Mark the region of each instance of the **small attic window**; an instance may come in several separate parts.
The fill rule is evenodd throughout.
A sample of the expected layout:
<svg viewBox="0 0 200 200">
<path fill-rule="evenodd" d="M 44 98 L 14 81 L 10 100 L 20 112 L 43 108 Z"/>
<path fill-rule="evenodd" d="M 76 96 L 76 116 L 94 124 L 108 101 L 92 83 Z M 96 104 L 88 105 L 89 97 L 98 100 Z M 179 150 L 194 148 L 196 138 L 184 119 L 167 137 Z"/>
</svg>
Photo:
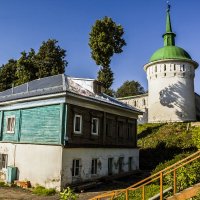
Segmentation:
<svg viewBox="0 0 200 200">
<path fill-rule="evenodd" d="M 134 101 L 134 105 L 136 108 L 137 104 L 137 103 L 138 102 Z"/>
<path fill-rule="evenodd" d="M 157 72 L 157 64 L 155 67 L 155 72 Z"/>
<path fill-rule="evenodd" d="M 166 71 L 166 65 L 164 63 L 164 71 Z"/>
<path fill-rule="evenodd" d="M 176 64 L 174 64 L 174 70 L 176 70 Z"/>
</svg>

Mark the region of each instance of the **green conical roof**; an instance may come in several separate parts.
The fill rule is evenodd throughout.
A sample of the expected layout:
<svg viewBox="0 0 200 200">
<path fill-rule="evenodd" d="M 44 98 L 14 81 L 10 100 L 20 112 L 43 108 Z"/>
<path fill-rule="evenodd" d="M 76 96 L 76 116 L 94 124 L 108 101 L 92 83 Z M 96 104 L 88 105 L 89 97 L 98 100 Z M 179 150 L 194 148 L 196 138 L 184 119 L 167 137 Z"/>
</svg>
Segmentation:
<svg viewBox="0 0 200 200">
<path fill-rule="evenodd" d="M 175 38 L 176 34 L 172 32 L 172 29 L 170 15 L 170 6 L 169 4 L 167 9 L 166 26 L 166 32 L 167 33 L 163 34 L 164 42 L 164 47 L 163 47 L 159 49 L 151 56 L 150 61 L 150 62 L 167 59 L 172 59 L 189 60 L 187 59 L 192 60 L 189 54 L 183 49 L 179 47 L 175 46 Z"/>
</svg>

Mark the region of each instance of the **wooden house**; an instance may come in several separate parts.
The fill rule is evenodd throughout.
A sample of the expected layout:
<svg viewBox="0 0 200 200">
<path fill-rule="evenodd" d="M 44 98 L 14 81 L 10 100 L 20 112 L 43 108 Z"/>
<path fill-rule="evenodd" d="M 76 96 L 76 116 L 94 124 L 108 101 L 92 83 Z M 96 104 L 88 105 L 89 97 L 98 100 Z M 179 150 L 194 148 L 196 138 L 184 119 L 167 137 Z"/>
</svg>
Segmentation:
<svg viewBox="0 0 200 200">
<path fill-rule="evenodd" d="M 85 181 L 115 174 L 122 173 L 134 170 L 139 167 L 139 151 L 137 147 L 136 136 L 137 116 L 142 112 L 115 99 L 104 94 L 101 86 L 96 80 L 90 79 L 73 78 L 62 74 L 59 75 L 38 79 L 7 90 L 0 93 L 0 179 L 6 179 L 7 166 L 17 167 L 17 180 L 29 180 L 32 185 L 39 184 L 48 188 L 53 187 L 59 190 L 68 184 Z"/>
</svg>

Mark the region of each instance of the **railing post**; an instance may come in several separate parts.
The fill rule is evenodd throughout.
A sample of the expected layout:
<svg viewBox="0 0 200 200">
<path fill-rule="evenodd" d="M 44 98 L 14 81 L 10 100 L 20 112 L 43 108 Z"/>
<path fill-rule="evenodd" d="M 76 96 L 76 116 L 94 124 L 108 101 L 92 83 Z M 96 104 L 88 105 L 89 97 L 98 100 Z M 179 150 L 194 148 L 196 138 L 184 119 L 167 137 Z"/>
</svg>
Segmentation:
<svg viewBox="0 0 200 200">
<path fill-rule="evenodd" d="M 176 170 L 175 168 L 173 172 L 174 184 L 174 195 L 176 192 L 176 183 L 177 185 L 176 180 L 177 182 L 176 175 Z"/>
<path fill-rule="evenodd" d="M 163 200 L 163 172 L 160 172 L 160 200 Z"/>
<path fill-rule="evenodd" d="M 145 200 L 145 186 L 143 184 L 142 189 L 142 199 Z"/>
<path fill-rule="evenodd" d="M 128 189 L 126 189 L 126 200 L 128 200 L 129 199 L 128 194 Z"/>
</svg>

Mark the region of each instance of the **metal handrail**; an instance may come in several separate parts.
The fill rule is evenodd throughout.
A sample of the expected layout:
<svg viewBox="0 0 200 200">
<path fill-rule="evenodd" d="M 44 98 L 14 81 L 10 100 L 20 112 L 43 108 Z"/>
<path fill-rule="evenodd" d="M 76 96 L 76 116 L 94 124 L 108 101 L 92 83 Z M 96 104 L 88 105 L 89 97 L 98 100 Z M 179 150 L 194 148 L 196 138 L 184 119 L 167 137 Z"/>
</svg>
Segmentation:
<svg viewBox="0 0 200 200">
<path fill-rule="evenodd" d="M 142 180 L 132 185 L 125 189 L 118 190 L 114 190 L 97 196 L 90 199 L 91 200 L 101 200 L 101 198 L 109 198 L 113 199 L 119 195 L 125 193 L 126 199 L 127 200 L 129 199 L 128 195 L 128 191 L 130 190 L 132 191 L 142 188 L 142 199 L 144 199 L 145 195 L 145 185 L 155 181 L 155 180 L 160 179 L 160 200 L 164 199 L 163 198 L 163 178 L 164 176 L 173 172 L 174 180 L 173 191 L 175 195 L 176 191 L 176 170 L 200 158 L 200 150 L 198 150 L 198 151 L 183 159 L 164 169 Z"/>
</svg>

